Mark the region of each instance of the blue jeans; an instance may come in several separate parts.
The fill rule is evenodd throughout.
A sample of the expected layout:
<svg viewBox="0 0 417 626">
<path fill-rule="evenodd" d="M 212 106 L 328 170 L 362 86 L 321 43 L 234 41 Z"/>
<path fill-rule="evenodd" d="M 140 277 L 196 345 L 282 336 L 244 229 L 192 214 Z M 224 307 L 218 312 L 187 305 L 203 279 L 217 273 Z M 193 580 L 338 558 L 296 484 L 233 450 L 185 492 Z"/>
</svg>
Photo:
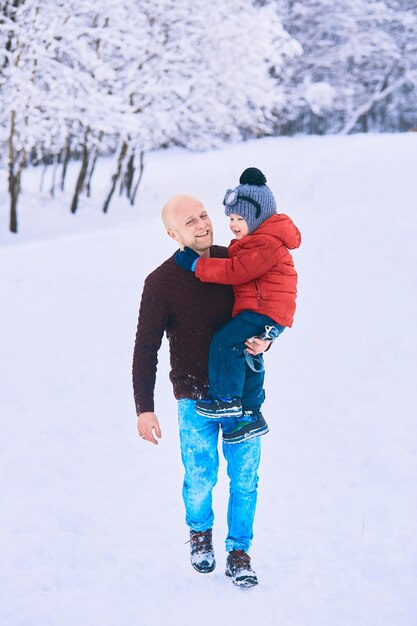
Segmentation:
<svg viewBox="0 0 417 626">
<path fill-rule="evenodd" d="M 269 317 L 249 310 L 239 313 L 217 331 L 212 337 L 209 354 L 209 396 L 216 397 L 238 397 L 242 399 L 243 408 L 253 408 L 258 407 L 263 403 L 265 396 L 263 388 L 264 380 L 263 361 L 262 354 L 254 358 L 258 363 L 257 371 L 252 370 L 246 363 L 245 354 L 245 341 L 249 338 L 260 334 L 265 331 L 265 326 L 273 325 L 280 333 L 285 329 Z"/>
<path fill-rule="evenodd" d="M 212 528 L 214 520 L 212 505 L 212 491 L 217 481 L 219 461 L 218 448 L 218 435 L 223 420 L 203 417 L 195 412 L 195 400 L 182 399 L 178 401 L 179 427 L 182 460 L 185 470 L 185 474 L 182 493 L 186 512 L 186 522 L 191 530 L 202 531 Z M 228 552 L 237 549 L 247 551 L 253 539 L 253 524 L 257 500 L 258 472 L 260 457 L 260 438 L 254 438 L 248 441 L 232 445 L 223 443 L 223 454 L 227 462 L 227 471 L 230 482 L 227 518 L 228 524 L 228 534 L 226 540 L 226 548 Z"/>
</svg>

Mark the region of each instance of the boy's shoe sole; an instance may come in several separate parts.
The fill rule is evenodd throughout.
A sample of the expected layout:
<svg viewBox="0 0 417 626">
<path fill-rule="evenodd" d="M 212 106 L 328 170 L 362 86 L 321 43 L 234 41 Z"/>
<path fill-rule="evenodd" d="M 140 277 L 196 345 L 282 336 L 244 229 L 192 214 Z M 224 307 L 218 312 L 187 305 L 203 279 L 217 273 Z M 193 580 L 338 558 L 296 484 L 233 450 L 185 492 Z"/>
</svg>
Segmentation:
<svg viewBox="0 0 417 626">
<path fill-rule="evenodd" d="M 210 418 L 236 417 L 242 417 L 242 410 L 236 409 L 228 409 L 212 411 L 208 410 L 198 407 L 196 407 L 196 413 L 202 416 Z"/>
<path fill-rule="evenodd" d="M 253 438 L 261 436 L 269 432 L 269 428 L 267 424 L 264 426 L 259 428 L 242 434 L 236 433 L 232 437 L 228 437 L 224 434 L 222 435 L 222 439 L 225 443 L 229 444 L 233 444 L 240 443 L 244 441 L 247 441 Z"/>
<path fill-rule="evenodd" d="M 220 400 L 213 400 L 212 403 L 201 401 L 196 401 L 195 409 L 196 413 L 202 416 L 210 418 L 237 417 L 241 417 L 243 413 L 240 400 L 236 403 L 223 402 Z"/>
</svg>

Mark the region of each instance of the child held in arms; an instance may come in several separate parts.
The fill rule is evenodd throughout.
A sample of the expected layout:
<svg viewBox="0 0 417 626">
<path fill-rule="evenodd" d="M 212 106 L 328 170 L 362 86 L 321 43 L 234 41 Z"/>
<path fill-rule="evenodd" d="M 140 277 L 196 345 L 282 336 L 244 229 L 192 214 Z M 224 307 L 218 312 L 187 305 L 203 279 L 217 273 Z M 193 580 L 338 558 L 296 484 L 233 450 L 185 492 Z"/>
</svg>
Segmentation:
<svg viewBox="0 0 417 626">
<path fill-rule="evenodd" d="M 272 341 L 278 337 L 286 327 L 291 327 L 296 306 L 297 276 L 289 249 L 300 247 L 301 234 L 288 215 L 277 213 L 276 202 L 263 173 L 258 168 L 248 168 L 242 174 L 237 188 L 227 190 L 223 202 L 234 237 L 228 248 L 228 258 L 202 258 L 188 246 L 176 254 L 176 263 L 183 268 L 195 272 L 196 277 L 202 281 L 233 285 L 234 295 L 233 318 L 212 337 L 209 355 L 209 395 L 196 402 L 196 413 L 211 418 L 221 418 L 224 442 L 236 443 L 267 433 L 268 427 L 260 410 L 265 397 L 264 386 L 263 354 L 252 356 L 246 352 L 245 341 L 255 336 Z"/>
</svg>

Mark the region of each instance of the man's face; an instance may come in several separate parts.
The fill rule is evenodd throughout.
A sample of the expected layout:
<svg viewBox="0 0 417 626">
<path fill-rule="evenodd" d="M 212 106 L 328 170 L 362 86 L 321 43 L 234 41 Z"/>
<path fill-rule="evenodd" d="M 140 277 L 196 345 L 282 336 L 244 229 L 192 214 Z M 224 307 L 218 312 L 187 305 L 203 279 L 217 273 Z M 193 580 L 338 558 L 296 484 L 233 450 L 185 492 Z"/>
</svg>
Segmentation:
<svg viewBox="0 0 417 626">
<path fill-rule="evenodd" d="M 208 251 L 213 242 L 213 229 L 211 221 L 203 205 L 199 202 L 187 202 L 183 205 L 176 208 L 172 216 L 172 228 L 168 229 L 168 234 L 180 244 L 180 248 L 189 247 L 200 254 L 204 253 Z"/>
</svg>

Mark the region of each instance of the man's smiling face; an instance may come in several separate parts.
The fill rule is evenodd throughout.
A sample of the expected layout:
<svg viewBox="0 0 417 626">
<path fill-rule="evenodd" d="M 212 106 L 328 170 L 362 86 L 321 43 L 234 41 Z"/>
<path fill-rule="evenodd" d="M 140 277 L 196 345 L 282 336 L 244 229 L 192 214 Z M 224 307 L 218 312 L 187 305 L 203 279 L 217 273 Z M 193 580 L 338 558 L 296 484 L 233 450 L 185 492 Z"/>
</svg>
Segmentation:
<svg viewBox="0 0 417 626">
<path fill-rule="evenodd" d="M 168 202 L 163 211 L 163 219 L 170 237 L 177 241 L 181 248 L 189 247 L 202 256 L 207 255 L 209 249 L 213 242 L 213 229 L 211 221 L 206 210 L 201 202 L 197 199 L 191 196 L 175 196 Z"/>
</svg>

